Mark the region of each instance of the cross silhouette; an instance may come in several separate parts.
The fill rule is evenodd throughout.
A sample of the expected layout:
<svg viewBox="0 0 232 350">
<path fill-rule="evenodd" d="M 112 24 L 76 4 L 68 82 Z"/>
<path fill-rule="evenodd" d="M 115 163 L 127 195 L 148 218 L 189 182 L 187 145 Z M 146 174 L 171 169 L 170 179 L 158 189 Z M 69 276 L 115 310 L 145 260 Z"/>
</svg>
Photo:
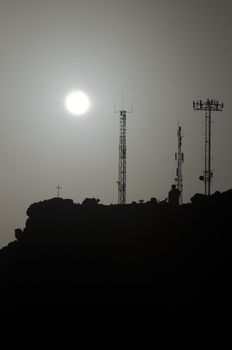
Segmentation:
<svg viewBox="0 0 232 350">
<path fill-rule="evenodd" d="M 59 197 L 60 193 L 60 189 L 62 189 L 62 186 L 61 188 L 59 184 L 57 187 L 56 185 L 57 191 L 58 189 L 57 193 L 57 197 Z"/>
</svg>

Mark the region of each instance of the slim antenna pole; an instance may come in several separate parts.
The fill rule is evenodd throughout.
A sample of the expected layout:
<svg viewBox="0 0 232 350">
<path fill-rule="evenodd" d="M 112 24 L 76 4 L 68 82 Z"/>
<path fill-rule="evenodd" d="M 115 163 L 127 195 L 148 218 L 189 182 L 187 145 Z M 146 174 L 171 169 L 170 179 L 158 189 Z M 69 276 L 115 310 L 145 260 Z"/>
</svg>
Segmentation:
<svg viewBox="0 0 232 350">
<path fill-rule="evenodd" d="M 182 165 L 184 161 L 184 154 L 182 151 L 182 136 L 183 138 L 181 126 L 178 125 L 177 130 L 178 146 L 178 150 L 176 154 L 175 152 L 175 158 L 177 162 L 176 175 L 176 179 L 177 188 L 180 192 L 179 203 L 182 204 L 183 200 L 183 178 Z"/>
</svg>

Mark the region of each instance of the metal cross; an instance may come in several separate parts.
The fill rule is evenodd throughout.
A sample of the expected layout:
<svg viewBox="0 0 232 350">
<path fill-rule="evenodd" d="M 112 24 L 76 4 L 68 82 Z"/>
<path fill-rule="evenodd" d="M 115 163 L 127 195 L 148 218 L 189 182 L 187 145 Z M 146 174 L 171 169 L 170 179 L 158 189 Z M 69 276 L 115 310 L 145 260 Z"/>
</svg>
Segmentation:
<svg viewBox="0 0 232 350">
<path fill-rule="evenodd" d="M 60 189 L 62 189 L 62 188 L 59 184 L 57 187 L 56 185 L 57 191 L 57 197 L 59 198 L 60 193 Z"/>
</svg>

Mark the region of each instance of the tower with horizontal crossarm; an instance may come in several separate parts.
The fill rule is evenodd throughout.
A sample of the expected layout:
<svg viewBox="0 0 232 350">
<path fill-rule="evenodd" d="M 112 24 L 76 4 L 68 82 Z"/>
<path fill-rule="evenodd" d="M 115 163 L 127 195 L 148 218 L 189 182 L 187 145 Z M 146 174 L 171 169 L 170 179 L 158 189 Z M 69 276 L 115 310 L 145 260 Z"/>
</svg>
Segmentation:
<svg viewBox="0 0 232 350">
<path fill-rule="evenodd" d="M 223 103 L 220 103 L 216 100 L 210 99 L 212 100 L 208 99 L 205 101 L 200 100 L 194 101 L 193 102 L 193 107 L 194 111 L 198 110 L 203 111 L 205 111 L 205 141 L 204 170 L 203 175 L 200 176 L 199 179 L 204 182 L 205 195 L 210 195 L 211 193 L 211 182 L 213 175 L 213 173 L 211 169 L 211 116 L 212 112 L 216 112 L 220 111 L 222 112 L 224 105 Z"/>
</svg>

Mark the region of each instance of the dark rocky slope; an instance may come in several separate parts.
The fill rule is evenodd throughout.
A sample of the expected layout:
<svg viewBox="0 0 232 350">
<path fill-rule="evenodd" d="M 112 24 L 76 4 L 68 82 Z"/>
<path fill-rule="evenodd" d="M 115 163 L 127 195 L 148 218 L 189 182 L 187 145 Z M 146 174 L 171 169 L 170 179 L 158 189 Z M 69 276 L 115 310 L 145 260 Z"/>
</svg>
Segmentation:
<svg viewBox="0 0 232 350">
<path fill-rule="evenodd" d="M 58 198 L 32 204 L 27 211 L 28 219 L 23 230 L 15 230 L 16 240 L 0 251 L 1 300 L 3 305 L 22 304 L 69 304 L 78 307 L 147 307 L 162 310 L 174 311 L 178 310 L 204 312 L 227 312 L 230 295 L 230 275 L 229 264 L 232 190 L 222 193 L 217 192 L 209 198 L 197 194 L 192 199 L 192 203 L 176 208 L 171 208 L 166 204 L 157 204 L 154 200 L 147 203 L 122 206 L 113 205 L 104 206 L 93 200 L 87 200 L 82 205 L 74 204 L 72 200 L 65 200 Z"/>
</svg>

